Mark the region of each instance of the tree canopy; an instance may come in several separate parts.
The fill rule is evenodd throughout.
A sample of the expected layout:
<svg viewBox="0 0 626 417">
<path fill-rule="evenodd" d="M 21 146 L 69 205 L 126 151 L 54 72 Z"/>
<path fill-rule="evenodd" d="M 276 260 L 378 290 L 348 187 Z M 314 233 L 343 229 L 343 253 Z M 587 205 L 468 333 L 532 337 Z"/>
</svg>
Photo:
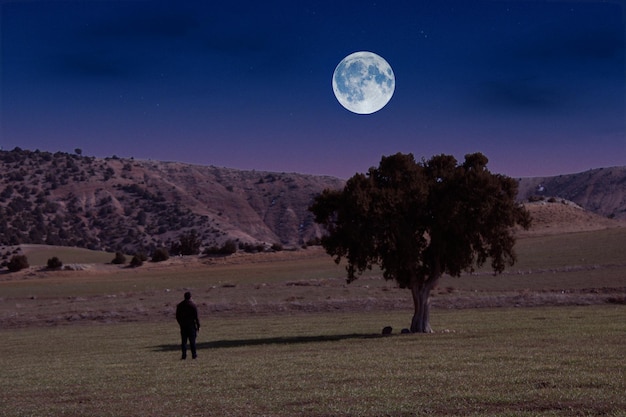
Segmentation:
<svg viewBox="0 0 626 417">
<path fill-rule="evenodd" d="M 507 265 L 513 265 L 516 259 L 513 248 L 515 241 L 514 229 L 517 224 L 527 228 L 530 224 L 530 214 L 516 202 L 517 182 L 509 177 L 491 173 L 487 168 L 488 159 L 480 153 L 466 155 L 464 162 L 459 164 L 452 155 L 439 155 L 417 163 L 412 154 L 397 154 L 381 158 L 380 167 L 373 167 L 365 174 L 357 174 L 348 180 L 343 190 L 325 190 L 317 197 L 310 208 L 317 222 L 324 226 L 328 234 L 322 237 L 323 246 L 338 264 L 344 257 L 347 261 L 347 278 L 349 283 L 375 264 L 379 265 L 386 280 L 396 280 L 400 287 L 411 289 L 415 308 L 411 332 L 430 332 L 428 298 L 443 273 L 458 277 L 464 271 L 472 271 L 489 261 L 495 273 L 501 273 Z"/>
</svg>

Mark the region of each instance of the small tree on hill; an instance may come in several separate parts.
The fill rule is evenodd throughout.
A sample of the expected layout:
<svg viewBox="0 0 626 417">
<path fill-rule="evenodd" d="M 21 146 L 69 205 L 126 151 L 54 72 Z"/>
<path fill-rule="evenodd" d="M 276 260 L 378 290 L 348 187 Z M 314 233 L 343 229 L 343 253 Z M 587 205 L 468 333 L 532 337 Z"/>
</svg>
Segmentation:
<svg viewBox="0 0 626 417">
<path fill-rule="evenodd" d="M 233 254 L 237 252 L 237 244 L 234 240 L 230 239 L 226 241 L 225 241 L 221 248 L 220 249 L 220 253 L 225 255 L 229 255 Z"/>
<path fill-rule="evenodd" d="M 139 267 L 143 265 L 144 259 L 141 255 L 134 255 L 131 260 L 130 265 L 130 266 L 134 268 Z"/>
<path fill-rule="evenodd" d="M 183 233 L 179 236 L 179 240 L 171 244 L 170 253 L 176 255 L 196 255 L 200 253 L 200 247 L 202 243 L 200 238 L 195 230 L 192 230 L 187 232 Z"/>
<path fill-rule="evenodd" d="M 118 252 L 115 253 L 115 257 L 114 258 L 111 262 L 114 264 L 125 264 L 126 262 L 126 258 L 124 254 L 118 251 Z"/>
<path fill-rule="evenodd" d="M 142 266 L 143 264 L 147 259 L 147 257 L 145 253 L 141 251 L 139 251 L 132 257 L 129 265 L 134 268 Z"/>
<path fill-rule="evenodd" d="M 152 256 L 152 262 L 160 262 L 165 261 L 169 258 L 169 254 L 166 248 L 156 248 Z"/>
<path fill-rule="evenodd" d="M 59 258 L 55 256 L 47 260 L 47 268 L 50 269 L 60 269 L 63 265 L 63 264 Z"/>
<path fill-rule="evenodd" d="M 230 239 L 226 241 L 221 247 L 216 246 L 216 245 L 205 248 L 203 253 L 208 256 L 213 255 L 231 255 L 237 252 L 237 244 L 234 240 Z"/>
<path fill-rule="evenodd" d="M 459 165 L 454 157 L 446 155 L 437 156 L 417 164 L 412 156 L 399 153 L 382 159 L 378 168 L 371 168 L 367 174 L 357 174 L 348 180 L 343 190 L 326 190 L 316 198 L 310 209 L 315 214 L 315 221 L 326 227 L 327 235 L 322 238 L 322 245 L 338 264 L 345 257 L 348 283 L 376 264 L 380 265 L 385 279 L 396 281 L 400 287 L 411 289 L 414 311 L 411 332 L 432 332 L 429 317 L 429 295 L 443 274 L 458 276 L 464 271 L 472 271 L 489 260 L 494 271 L 498 273 L 515 262 L 513 228 L 518 224 L 526 228 L 530 226 L 530 214 L 516 202 L 517 182 L 508 177 L 490 173 L 487 168 L 487 158 L 479 153 L 467 155 L 463 163 Z"/>
<path fill-rule="evenodd" d="M 8 270 L 11 272 L 16 272 L 29 267 L 28 258 L 24 255 L 13 255 L 9 261 L 7 265 Z"/>
</svg>

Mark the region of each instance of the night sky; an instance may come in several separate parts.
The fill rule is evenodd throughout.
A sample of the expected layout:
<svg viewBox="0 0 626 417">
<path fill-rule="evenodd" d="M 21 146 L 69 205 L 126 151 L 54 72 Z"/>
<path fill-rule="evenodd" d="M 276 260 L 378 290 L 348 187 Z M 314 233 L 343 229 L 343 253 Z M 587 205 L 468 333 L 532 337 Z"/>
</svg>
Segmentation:
<svg viewBox="0 0 626 417">
<path fill-rule="evenodd" d="M 130 157 L 236 168 L 330 175 L 345 178 L 379 164 L 382 155 L 411 151 L 417 159 L 443 153 L 462 159 L 466 153 L 481 152 L 489 157 L 491 171 L 517 177 L 556 175 L 626 164 L 625 6 L 623 1 L 445 1 L 270 1 L 266 2 L 158 1 L 0 1 L 1 36 L 0 145 L 5 151 L 15 148 L 70 152 L 79 147 L 85 155 Z M 389 62 L 396 76 L 396 92 L 386 107 L 371 115 L 357 115 L 344 109 L 334 97 L 330 80 L 337 63 L 348 54 L 362 50 L 376 52 Z"/>
</svg>

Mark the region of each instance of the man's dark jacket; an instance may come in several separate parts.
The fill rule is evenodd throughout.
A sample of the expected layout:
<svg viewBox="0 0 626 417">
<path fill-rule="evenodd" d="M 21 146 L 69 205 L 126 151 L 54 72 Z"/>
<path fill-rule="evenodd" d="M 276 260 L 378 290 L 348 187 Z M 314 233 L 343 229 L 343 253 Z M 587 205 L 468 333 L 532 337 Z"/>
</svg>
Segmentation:
<svg viewBox="0 0 626 417">
<path fill-rule="evenodd" d="M 176 319 L 181 328 L 182 329 L 195 330 L 199 330 L 200 326 L 198 317 L 198 313 L 196 305 L 190 300 L 184 300 L 178 304 L 176 310 Z"/>
</svg>

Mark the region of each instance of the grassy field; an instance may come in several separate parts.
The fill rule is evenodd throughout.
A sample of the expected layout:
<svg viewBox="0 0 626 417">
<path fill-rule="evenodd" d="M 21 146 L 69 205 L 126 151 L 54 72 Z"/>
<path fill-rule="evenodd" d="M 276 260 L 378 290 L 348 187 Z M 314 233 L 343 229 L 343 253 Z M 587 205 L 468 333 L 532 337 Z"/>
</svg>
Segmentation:
<svg viewBox="0 0 626 417">
<path fill-rule="evenodd" d="M 168 315 L 185 290 L 191 290 L 204 315 L 234 313 L 253 314 L 302 311 L 355 311 L 411 309 L 410 293 L 380 279 L 380 272 L 374 270 L 348 286 L 345 282 L 345 271 L 318 248 L 294 254 L 284 253 L 254 255 L 235 262 L 228 258 L 214 260 L 202 258 L 191 263 L 177 258 L 169 265 L 147 263 L 142 267 L 134 269 L 102 264 L 106 271 L 46 271 L 36 267 L 30 271 L 13 274 L 0 274 L 0 325 L 11 327 L 45 323 L 54 324 L 71 322 L 161 320 Z M 440 308 L 596 304 L 610 301 L 625 302 L 626 296 L 626 228 L 560 235 L 527 237 L 518 240 L 517 248 L 519 262 L 497 277 L 485 270 L 458 278 L 444 277 L 433 294 L 433 307 Z M 52 257 L 54 248 L 48 248 Z"/>
<path fill-rule="evenodd" d="M 24 252 L 27 256 L 30 265 L 37 266 L 46 266 L 49 259 L 55 256 L 62 260 L 63 264 L 86 263 L 109 263 L 116 255 L 108 252 L 90 250 L 81 248 L 71 247 L 65 247 L 41 245 L 25 245 Z"/>
<path fill-rule="evenodd" d="M 404 313 L 318 314 L 291 316 L 220 318 L 206 318 L 199 340 L 199 360 L 179 361 L 176 326 L 155 323 L 29 328 L 1 332 L 3 349 L 0 359 L 0 414 L 7 417 L 30 416 L 407 416 L 419 415 L 512 416 L 626 416 L 625 306 L 605 306 L 437 311 L 433 324 L 444 331 L 430 335 L 399 335 L 384 337 L 372 332 L 372 323 L 395 325 L 405 320 Z"/>
<path fill-rule="evenodd" d="M 398 335 L 411 319 L 410 293 L 380 279 L 377 270 L 346 286 L 343 269 L 318 250 L 299 256 L 270 254 L 234 262 L 229 259 L 150 265 L 135 269 L 107 266 L 105 270 L 47 271 L 35 268 L 19 274 L 0 274 L 0 416 L 411 416 L 415 415 L 456 416 L 626 416 L 626 338 L 626 233 L 624 229 L 524 238 L 518 241 L 519 262 L 500 277 L 483 270 L 461 278 L 445 278 L 433 295 L 432 325 L 436 333 L 428 335 Z M 199 339 L 199 360 L 179 361 L 178 331 L 172 311 L 186 289 L 193 291 L 203 324 Z M 68 261 L 53 248 L 39 248 L 38 258 L 60 257 L 64 263 L 81 263 L 79 258 Z M 380 337 L 381 328 L 388 325 L 394 327 L 394 336 Z"/>
</svg>

